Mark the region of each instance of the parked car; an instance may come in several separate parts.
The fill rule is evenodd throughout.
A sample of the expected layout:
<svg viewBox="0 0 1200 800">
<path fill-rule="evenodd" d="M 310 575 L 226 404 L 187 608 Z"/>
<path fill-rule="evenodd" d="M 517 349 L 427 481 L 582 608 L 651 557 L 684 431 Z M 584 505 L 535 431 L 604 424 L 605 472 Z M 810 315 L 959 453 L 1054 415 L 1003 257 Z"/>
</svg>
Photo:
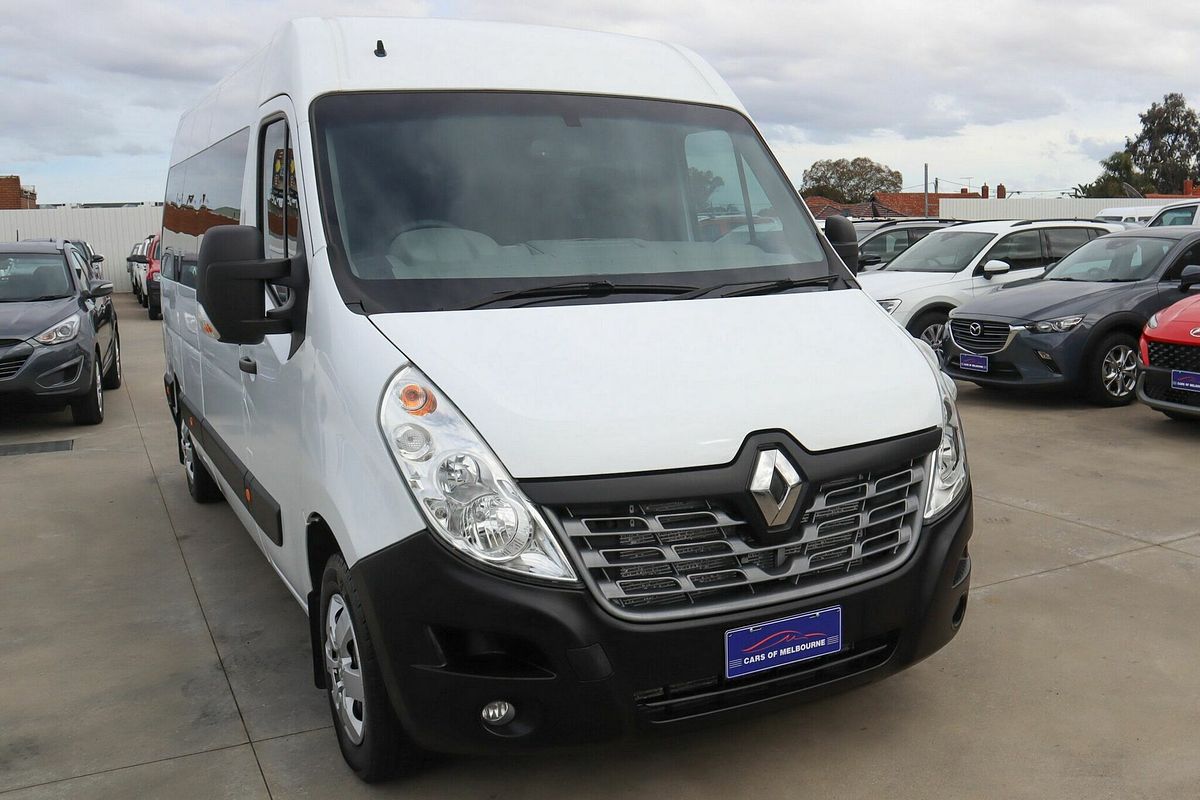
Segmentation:
<svg viewBox="0 0 1200 800">
<path fill-rule="evenodd" d="M 88 265 L 90 279 L 103 279 L 102 264 L 104 260 L 104 256 L 96 253 L 87 241 L 79 239 L 66 239 L 72 244 L 79 249 Z M 54 243 L 62 240 L 50 238 L 23 239 L 23 241 L 47 243 Z"/>
<path fill-rule="evenodd" d="M 1058 387 L 1072 389 L 1098 404 L 1117 405 L 1133 402 L 1137 368 L 1138 336 L 1151 315 L 1180 298 L 1180 278 L 1186 266 L 1200 263 L 1200 229 L 1173 227 L 1122 231 L 1085 244 L 1058 263 L 1044 278 L 1024 285 L 1013 285 L 951 311 L 946 369 L 951 376 L 988 386 Z"/>
<path fill-rule="evenodd" d="M 883 223 L 859 238 L 859 266 L 861 270 L 876 270 L 882 268 L 911 245 L 923 238 L 930 232 L 958 223 L 954 220 L 932 219 L 898 219 Z"/>
<path fill-rule="evenodd" d="M 1168 204 L 1160 207 L 1149 222 L 1147 227 L 1190 226 L 1196 224 L 1196 212 L 1200 204 L 1200 198 Z"/>
<path fill-rule="evenodd" d="M 148 315 L 151 320 L 162 319 L 160 272 L 161 268 L 160 253 L 160 235 L 154 235 L 146 249 L 146 264 L 144 284 L 145 288 L 145 305 L 148 311 Z"/>
<path fill-rule="evenodd" d="M 144 240 L 135 244 L 131 249 L 130 253 L 127 257 L 127 271 L 129 278 L 131 289 L 136 299 L 140 300 L 138 293 L 138 288 L 135 275 L 138 262 L 134 256 L 144 255 L 146 243 Z"/>
<path fill-rule="evenodd" d="M 930 233 L 892 260 L 885 269 L 859 275 L 861 286 L 914 335 L 939 348 L 945 336 L 945 326 L 951 310 L 975 298 L 991 293 L 1008 283 L 1042 275 L 1047 267 L 1091 239 L 1124 228 L 1103 223 L 1047 220 L 995 221 L 959 224 Z"/>
<path fill-rule="evenodd" d="M 1174 419 L 1200 419 L 1200 293 L 1194 290 L 1200 284 L 1200 265 L 1189 263 L 1180 274 L 1180 290 L 1191 294 L 1151 316 L 1142 334 L 1140 345 L 1140 366 L 1136 394 L 1141 401 Z"/>
<path fill-rule="evenodd" d="M 99 424 L 104 416 L 103 390 L 121 386 L 120 342 L 115 309 L 110 299 L 112 284 L 90 278 L 90 264 L 83 251 L 70 242 L 0 243 L 0 398 L 52 407 L 70 406 L 76 424 Z"/>
<path fill-rule="evenodd" d="M 1119 223 L 1124 225 L 1128 228 L 1135 227 L 1146 227 L 1159 210 L 1160 206 L 1132 206 L 1130 207 L 1114 207 L 1103 209 L 1092 219 L 1100 222 Z"/>
<path fill-rule="evenodd" d="M 132 284 L 135 297 L 144 308 L 148 305 L 147 273 L 151 262 L 155 255 L 151 247 L 157 235 L 151 233 L 143 242 L 140 252 L 132 254 L 129 259 L 132 266 Z"/>
<path fill-rule="evenodd" d="M 496 752 L 603 740 L 823 695 L 890 675 L 947 644 L 964 620 L 970 581 L 971 490 L 954 389 L 929 348 L 903 333 L 853 281 L 857 241 L 845 219 L 828 220 L 824 238 L 734 94 L 695 53 L 644 39 L 528 26 L 439 20 L 331 19 L 295 21 L 180 121 L 164 196 L 207 199 L 204 205 L 165 205 L 162 272 L 167 388 L 189 491 L 198 502 L 226 498 L 310 618 L 315 680 L 326 692 L 342 756 L 363 779 L 377 780 L 407 762 L 414 749 Z M 773 227 L 741 240 L 711 241 L 697 234 L 714 207 L 748 225 L 769 205 Z M 718 188 L 696 193 L 697 172 Z"/>
</svg>

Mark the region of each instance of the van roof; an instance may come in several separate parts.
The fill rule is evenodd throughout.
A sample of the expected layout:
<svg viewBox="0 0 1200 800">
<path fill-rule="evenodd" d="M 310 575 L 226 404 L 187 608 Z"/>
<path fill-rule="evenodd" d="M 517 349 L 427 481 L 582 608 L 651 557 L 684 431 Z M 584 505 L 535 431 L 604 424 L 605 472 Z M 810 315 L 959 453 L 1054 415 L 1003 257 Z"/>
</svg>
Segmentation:
<svg viewBox="0 0 1200 800">
<path fill-rule="evenodd" d="M 286 93 L 304 118 L 311 100 L 330 92 L 400 90 L 471 90 L 556 92 L 641 97 L 719 105 L 745 112 L 737 98 L 712 67 L 687 48 L 638 37 L 532 25 L 436 19 L 382 18 L 304 18 L 290 21 L 277 32 L 266 47 L 211 90 L 199 104 L 181 117 L 171 158 L 174 165 L 255 121 L 259 105 L 271 98 Z M 386 56 L 376 56 L 377 43 L 382 42 Z"/>
</svg>

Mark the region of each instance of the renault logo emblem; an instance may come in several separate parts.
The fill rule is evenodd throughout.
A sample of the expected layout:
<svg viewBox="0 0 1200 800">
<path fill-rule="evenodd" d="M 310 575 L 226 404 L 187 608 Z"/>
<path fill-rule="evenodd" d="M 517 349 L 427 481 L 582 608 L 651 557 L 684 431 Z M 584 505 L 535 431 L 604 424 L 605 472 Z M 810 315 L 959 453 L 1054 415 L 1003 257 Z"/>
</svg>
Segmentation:
<svg viewBox="0 0 1200 800">
<path fill-rule="evenodd" d="M 972 322 L 969 327 L 969 331 L 971 335 L 975 336 L 979 336 L 982 332 L 982 327 L 980 323 L 976 322 Z"/>
<path fill-rule="evenodd" d="M 1190 336 L 1200 338 L 1200 327 L 1196 327 L 1198 328 L 1193 328 L 1190 332 Z"/>
<path fill-rule="evenodd" d="M 798 471 L 779 449 L 769 449 L 758 454 L 750 485 L 750 490 L 768 527 L 772 527 L 787 522 L 802 492 L 803 482 Z"/>
</svg>

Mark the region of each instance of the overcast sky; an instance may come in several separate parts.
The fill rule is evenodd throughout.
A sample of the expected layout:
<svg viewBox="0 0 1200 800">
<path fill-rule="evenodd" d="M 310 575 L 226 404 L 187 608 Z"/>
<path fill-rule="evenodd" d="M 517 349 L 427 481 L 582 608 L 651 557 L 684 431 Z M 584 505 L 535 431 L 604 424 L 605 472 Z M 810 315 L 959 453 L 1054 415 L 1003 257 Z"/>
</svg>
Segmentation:
<svg viewBox="0 0 1200 800">
<path fill-rule="evenodd" d="M 1137 113 L 1167 92 L 1178 91 L 1200 104 L 1200 70 L 1195 69 L 1196 42 L 1200 39 L 1200 3 L 1009 0 L 1005 2 L 830 2 L 826 0 L 378 0 L 0 0 L 0 174 L 15 173 L 38 188 L 40 202 L 161 200 L 171 139 L 179 115 L 213 84 L 265 43 L 276 26 L 288 18 L 315 14 L 436 16 L 510 20 L 630 33 L 683 43 L 709 59 L 740 95 L 796 183 L 814 159 L 865 155 L 902 171 L 906 187 L 919 188 L 924 161 L 952 192 L 958 183 L 1004 182 L 1011 191 L 1061 190 L 1093 179 L 1099 171 L 1096 162 L 1137 131 Z"/>
</svg>

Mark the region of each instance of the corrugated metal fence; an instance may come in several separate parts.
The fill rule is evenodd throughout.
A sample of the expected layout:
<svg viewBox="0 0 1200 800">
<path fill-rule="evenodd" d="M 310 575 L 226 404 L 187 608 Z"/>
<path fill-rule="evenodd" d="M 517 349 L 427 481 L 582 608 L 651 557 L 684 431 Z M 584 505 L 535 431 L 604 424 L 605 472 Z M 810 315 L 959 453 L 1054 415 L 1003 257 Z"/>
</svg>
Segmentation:
<svg viewBox="0 0 1200 800">
<path fill-rule="evenodd" d="M 146 205 L 132 207 L 110 208 L 63 208 L 18 210 L 0 210 L 0 242 L 44 237 L 86 240 L 96 252 L 106 256 L 102 266 L 105 279 L 113 282 L 115 291 L 126 292 L 131 291 L 126 268 L 126 258 L 133 246 L 150 234 L 160 230 L 163 210 L 161 206 Z"/>
<path fill-rule="evenodd" d="M 1052 198 L 960 199 L 945 198 L 940 200 L 940 213 L 941 217 L 965 220 L 1077 218 L 1092 219 L 1103 209 L 1117 207 L 1161 206 L 1173 201 L 1157 199 L 1102 198 L 1094 199 Z"/>
</svg>

